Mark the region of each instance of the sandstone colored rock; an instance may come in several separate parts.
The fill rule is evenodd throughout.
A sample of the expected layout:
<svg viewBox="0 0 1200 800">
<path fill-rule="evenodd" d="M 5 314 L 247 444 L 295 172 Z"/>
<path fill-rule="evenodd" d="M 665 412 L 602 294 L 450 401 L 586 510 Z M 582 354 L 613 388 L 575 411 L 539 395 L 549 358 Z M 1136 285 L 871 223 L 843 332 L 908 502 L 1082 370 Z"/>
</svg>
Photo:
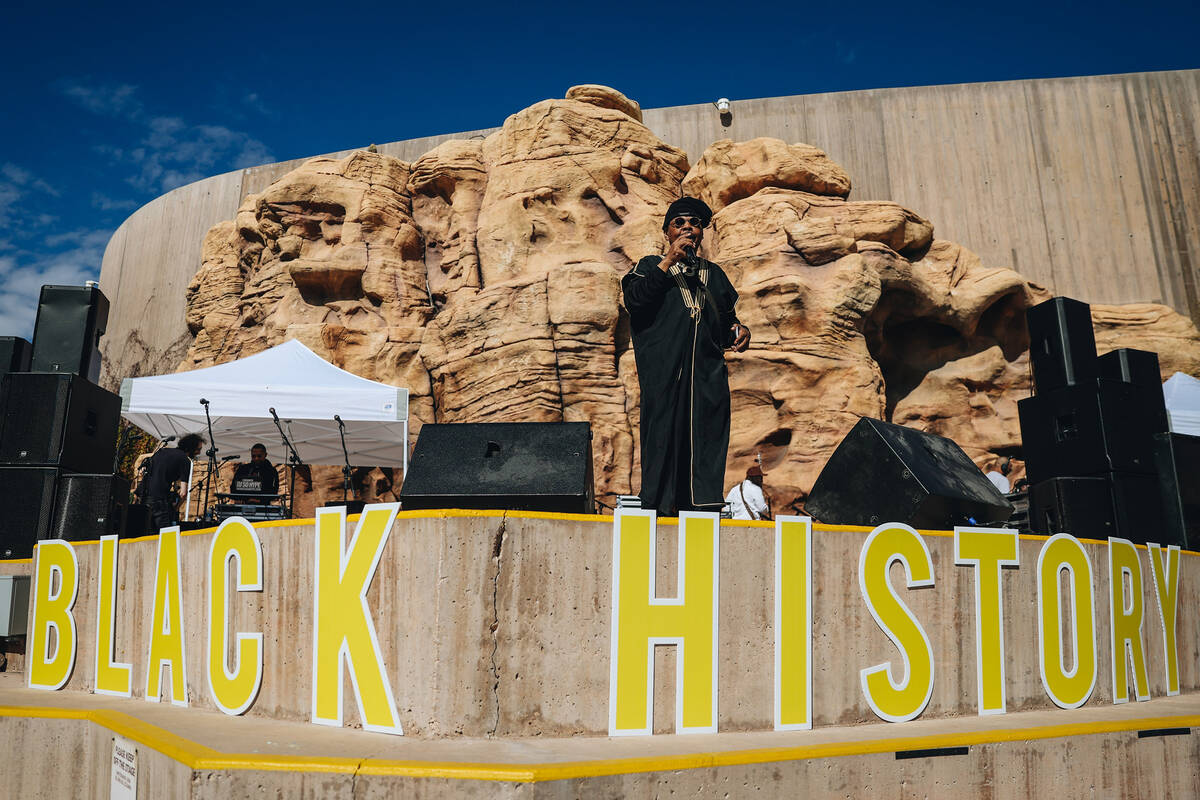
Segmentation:
<svg viewBox="0 0 1200 800">
<path fill-rule="evenodd" d="M 588 103 L 603 108 L 607 108 L 620 111 L 638 122 L 643 122 L 640 104 L 626 96 L 622 93 L 606 86 L 591 84 L 585 84 L 572 87 L 565 94 L 566 99 Z"/>
<path fill-rule="evenodd" d="M 845 199 L 851 190 L 850 177 L 820 149 L 806 144 L 787 144 L 780 140 L 768 137 L 762 137 L 744 142 L 721 140 L 709 146 L 683 182 L 683 193 L 703 199 L 715 212 L 735 201 L 749 197 L 767 187 L 791 189 Z"/>
<path fill-rule="evenodd" d="M 1015 402 L 1030 393 L 1025 309 L 1052 294 L 1007 268 L 985 265 L 965 247 L 933 238 L 933 223 L 893 202 L 848 200 L 850 177 L 817 148 L 766 139 L 715 142 L 690 171 L 686 156 L 641 125 L 638 104 L 607 87 L 584 86 L 517 112 L 485 140 L 447 141 L 411 164 L 363 152 L 340 160 L 314 159 L 243 202 L 236 219 L 213 227 L 187 296 L 187 322 L 195 337 L 181 370 L 233 360 L 294 337 L 336 365 L 368 378 L 409 388 L 413 438 L 423 422 L 590 421 L 597 497 L 605 504 L 638 488 L 639 388 L 618 281 L 639 257 L 662 250 L 661 216 L 682 190 L 705 199 L 717 211 L 702 252 L 723 266 L 740 294 L 739 315 L 755 336 L 747 353 L 728 355 L 732 410 L 727 486 L 760 457 L 777 511 L 798 511 L 831 451 L 861 416 L 877 417 L 951 437 L 984 469 L 1021 452 Z M 1165 377 L 1176 370 L 1200 375 L 1200 336 L 1190 322 L 1163 306 L 1093 306 L 1098 348 L 1127 346 L 1158 351 Z M 342 494 L 339 466 L 316 466 L 297 477 L 296 510 L 301 515 Z M 395 499 L 402 478 L 393 471 L 362 464 L 354 473 L 355 490 L 361 499 Z"/>
</svg>

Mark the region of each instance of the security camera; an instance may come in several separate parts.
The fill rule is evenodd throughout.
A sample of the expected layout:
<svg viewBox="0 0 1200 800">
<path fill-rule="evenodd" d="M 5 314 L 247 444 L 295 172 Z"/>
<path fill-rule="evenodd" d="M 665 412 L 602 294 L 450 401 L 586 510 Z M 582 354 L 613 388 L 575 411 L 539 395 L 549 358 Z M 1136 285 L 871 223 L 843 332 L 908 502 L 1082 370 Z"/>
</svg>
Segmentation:
<svg viewBox="0 0 1200 800">
<path fill-rule="evenodd" d="M 730 102 L 728 98 L 722 97 L 716 101 L 715 105 L 720 114 L 730 113 Z"/>
</svg>

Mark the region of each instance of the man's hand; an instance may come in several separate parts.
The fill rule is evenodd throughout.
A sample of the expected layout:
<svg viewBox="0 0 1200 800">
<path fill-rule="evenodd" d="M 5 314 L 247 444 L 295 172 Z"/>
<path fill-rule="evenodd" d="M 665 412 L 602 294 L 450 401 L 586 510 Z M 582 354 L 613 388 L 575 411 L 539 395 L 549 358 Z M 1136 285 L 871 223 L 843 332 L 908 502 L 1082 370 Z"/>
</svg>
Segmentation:
<svg viewBox="0 0 1200 800">
<path fill-rule="evenodd" d="M 749 329 L 745 325 L 735 324 L 731 329 L 735 337 L 731 349 L 736 352 L 743 352 L 747 349 L 751 339 L 751 334 Z"/>
<path fill-rule="evenodd" d="M 662 260 L 658 266 L 662 271 L 667 272 L 671 265 L 682 263 L 687 254 L 688 248 L 692 248 L 694 254 L 696 247 L 696 243 L 690 234 L 684 234 L 678 237 L 669 246 Z"/>
</svg>

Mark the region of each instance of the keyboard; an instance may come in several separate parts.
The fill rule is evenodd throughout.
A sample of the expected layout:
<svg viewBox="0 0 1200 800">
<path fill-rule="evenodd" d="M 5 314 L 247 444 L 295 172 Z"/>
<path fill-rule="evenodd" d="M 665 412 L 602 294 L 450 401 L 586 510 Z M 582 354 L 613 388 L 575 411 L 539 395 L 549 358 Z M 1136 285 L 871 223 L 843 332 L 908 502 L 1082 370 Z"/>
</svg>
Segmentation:
<svg viewBox="0 0 1200 800">
<path fill-rule="evenodd" d="M 221 503 L 216 505 L 214 511 L 219 522 L 235 516 L 240 516 L 252 521 L 282 520 L 287 518 L 287 510 L 279 506 L 253 504 Z"/>
</svg>

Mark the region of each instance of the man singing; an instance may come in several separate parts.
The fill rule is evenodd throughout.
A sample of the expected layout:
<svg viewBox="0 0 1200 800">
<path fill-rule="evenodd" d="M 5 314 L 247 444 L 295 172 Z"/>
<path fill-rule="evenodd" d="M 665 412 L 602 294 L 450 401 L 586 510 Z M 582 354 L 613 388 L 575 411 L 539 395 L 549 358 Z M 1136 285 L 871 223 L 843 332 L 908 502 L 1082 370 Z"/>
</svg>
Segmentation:
<svg viewBox="0 0 1200 800">
<path fill-rule="evenodd" d="M 663 226 L 668 245 L 664 256 L 645 256 L 622 280 L 624 303 L 629 313 L 641 394 L 641 498 L 643 507 L 656 509 L 661 515 L 673 515 L 682 510 L 720 510 L 723 504 L 723 484 L 730 425 L 730 402 L 724 350 L 746 351 L 751 338 L 749 330 L 740 324 L 733 309 L 739 296 L 719 266 L 695 255 L 713 213 L 700 199 L 685 196 L 670 204 Z"/>
</svg>

